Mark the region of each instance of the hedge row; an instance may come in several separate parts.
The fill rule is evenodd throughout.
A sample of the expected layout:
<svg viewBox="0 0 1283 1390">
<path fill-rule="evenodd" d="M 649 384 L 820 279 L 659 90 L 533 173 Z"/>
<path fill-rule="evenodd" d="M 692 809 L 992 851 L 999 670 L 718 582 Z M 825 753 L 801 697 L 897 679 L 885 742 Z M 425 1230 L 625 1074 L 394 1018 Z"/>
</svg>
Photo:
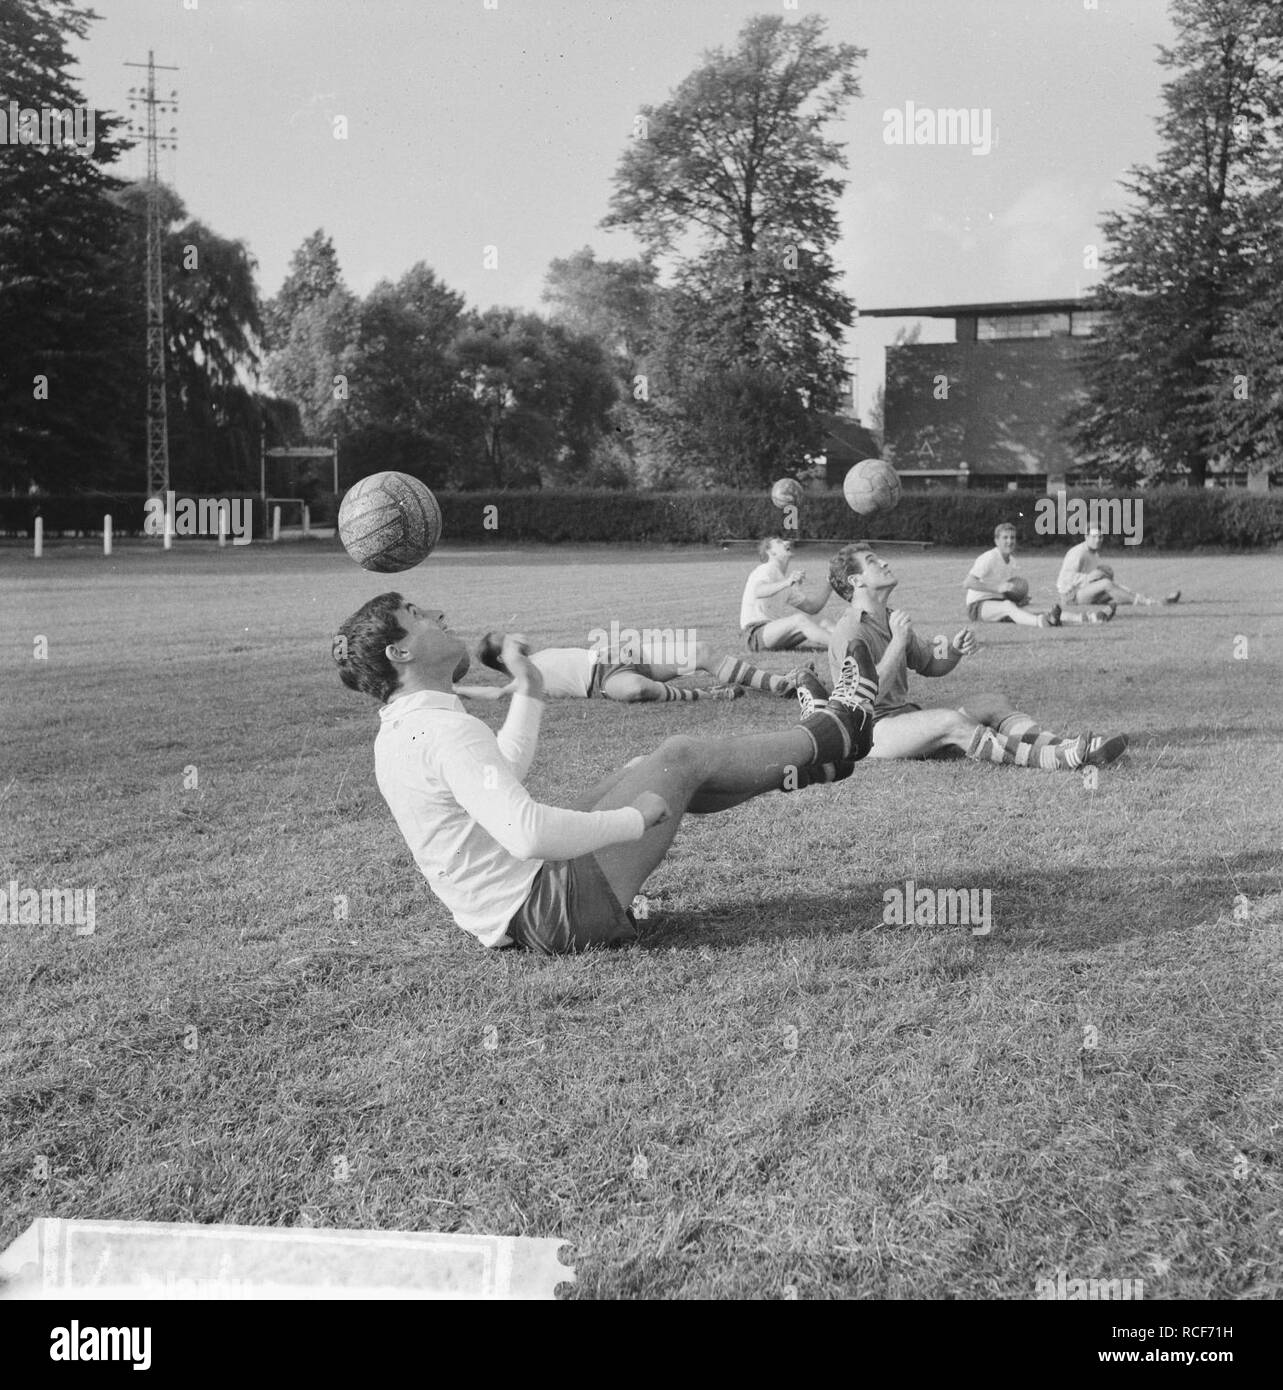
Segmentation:
<svg viewBox="0 0 1283 1390">
<path fill-rule="evenodd" d="M 783 531 L 785 517 L 763 494 L 740 492 L 647 493 L 548 491 L 527 493 L 439 493 L 447 539 L 458 542 L 593 542 L 706 543 Z M 1012 492 L 937 491 L 905 494 L 894 512 L 870 519 L 852 513 L 840 492 L 807 493 L 798 513 L 799 537 L 923 540 L 942 546 L 969 547 L 988 542 L 998 522 L 1015 522 L 1023 546 L 1065 548 L 1065 532 L 1036 530 L 1037 508 L 1055 500 L 1040 491 Z M 1066 498 L 1116 498 L 1145 504 L 1139 516 L 1142 546 L 1160 549 L 1265 547 L 1283 542 L 1283 496 L 1219 490 L 1156 489 L 1140 494 L 1111 494 L 1070 491 Z"/>
<path fill-rule="evenodd" d="M 448 541 L 482 543 L 542 542 L 707 543 L 783 531 L 785 518 L 765 494 L 745 492 L 664 492 L 566 491 L 438 493 Z M 797 517 L 799 537 L 923 540 L 943 546 L 973 547 L 988 542 L 999 521 L 1014 521 L 1023 547 L 1064 547 L 1065 531 L 1037 529 L 1039 510 L 1055 500 L 1033 490 L 1016 492 L 944 491 L 905 494 L 895 511 L 879 518 L 857 518 L 839 492 L 807 493 Z M 1283 542 L 1283 495 L 1229 490 L 1152 489 L 1142 493 L 1112 494 L 1069 491 L 1068 498 L 1129 500 L 1143 503 L 1140 532 L 1143 547 L 1162 549 L 1267 547 Z M 87 494 L 78 496 L 0 497 L 0 533 L 30 535 L 35 514 L 43 515 L 46 535 L 100 532 L 103 513 L 111 513 L 117 535 L 142 535 L 144 510 L 142 494 Z M 254 498 L 255 533 L 262 535 L 262 508 Z"/>
</svg>

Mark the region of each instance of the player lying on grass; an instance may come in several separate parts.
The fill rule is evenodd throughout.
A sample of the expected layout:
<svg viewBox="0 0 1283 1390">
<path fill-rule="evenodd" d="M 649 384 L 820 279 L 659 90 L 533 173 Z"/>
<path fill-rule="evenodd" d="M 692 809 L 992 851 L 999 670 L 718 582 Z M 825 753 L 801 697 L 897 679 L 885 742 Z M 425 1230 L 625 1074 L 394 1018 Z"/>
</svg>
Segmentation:
<svg viewBox="0 0 1283 1390">
<path fill-rule="evenodd" d="M 888 563 L 871 550 L 850 544 L 832 558 L 829 579 L 835 594 L 847 603 L 847 611 L 836 624 L 829 647 L 830 670 L 837 673 L 852 656 L 863 666 L 873 662 L 879 675 L 871 758 L 922 759 L 956 748 L 975 760 L 1068 771 L 1086 764 L 1103 765 L 1115 760 L 1128 746 L 1124 735 L 1101 740 L 1087 733 L 1077 738 L 1055 735 L 1039 727 L 1031 717 L 1014 709 L 1005 696 L 990 693 L 968 698 L 964 707 L 924 709 L 908 701 L 908 670 L 933 678 L 945 675 L 976 649 L 974 634 L 965 627 L 949 641 L 941 636 L 930 644 L 915 632 L 909 614 L 889 608 L 889 599 L 898 582 Z"/>
<path fill-rule="evenodd" d="M 344 685 L 379 700 L 381 723 L 375 742 L 375 778 L 422 874 L 460 926 L 489 948 L 518 947 L 548 955 L 630 943 L 637 937 L 629 905 L 667 853 L 683 815 L 718 812 L 764 793 L 845 779 L 869 749 L 876 673 L 870 665 L 861 675 L 853 659 L 825 703 L 813 701 L 803 720 L 775 733 L 720 739 L 669 737 L 650 755 L 635 759 L 580 796 L 571 810 L 535 802 L 522 784 L 535 754 L 544 685 L 519 636 L 504 637 L 501 656 L 517 687 L 500 733 L 465 712 L 452 687 L 470 664 L 465 643 L 446 627 L 443 613 L 408 603 L 396 592 L 372 599 L 342 625 L 332 649 Z"/>
<path fill-rule="evenodd" d="M 1029 587 L 1027 581 L 1017 574 L 1012 558 L 1017 544 L 1016 528 L 1010 523 L 1002 523 L 994 531 L 995 546 L 978 557 L 967 577 L 966 608 L 971 621 L 1003 622 L 1044 627 L 1059 627 L 1065 624 L 1107 621 L 1113 618 L 1113 605 L 1085 614 L 1065 614 L 1058 603 L 1045 613 L 1030 609 Z"/>
<path fill-rule="evenodd" d="M 611 653 L 598 648 L 547 648 L 529 654 L 529 659 L 541 674 L 547 698 L 591 698 L 598 694 L 608 699 L 623 702 L 731 699 L 739 697 L 746 686 L 786 697 L 797 688 L 796 674 L 779 675 L 763 671 L 730 655 L 715 660 L 704 642 L 698 640 L 682 665 L 646 660 L 610 660 Z M 483 666 L 510 675 L 502 656 L 502 634 L 491 632 L 483 636 L 474 654 Z M 504 686 L 455 686 L 455 693 L 465 698 L 496 700 L 515 692 L 518 682 L 514 679 Z M 707 690 L 675 687 L 669 683 L 699 671 L 712 675 L 719 685 Z M 644 658 L 656 654 L 643 650 Z"/>
<path fill-rule="evenodd" d="M 828 588 L 811 598 L 801 592 L 806 572 L 799 570 L 789 573 L 794 544 L 792 540 L 778 535 L 764 538 L 759 545 L 759 565 L 750 573 L 743 592 L 740 619 L 741 630 L 749 651 L 788 650 L 825 650 L 828 644 L 831 624 L 815 619 L 830 597 Z M 797 610 L 792 613 L 782 613 L 784 606 Z"/>
<path fill-rule="evenodd" d="M 1104 536 L 1099 528 L 1093 527 L 1088 532 L 1084 541 L 1070 548 L 1065 557 L 1057 581 L 1057 588 L 1063 603 L 1084 606 L 1108 603 L 1111 616 L 1115 605 L 1154 606 L 1160 604 L 1171 605 L 1179 601 L 1182 592 L 1178 589 L 1159 600 L 1133 590 L 1115 580 L 1113 568 L 1098 559 Z"/>
</svg>

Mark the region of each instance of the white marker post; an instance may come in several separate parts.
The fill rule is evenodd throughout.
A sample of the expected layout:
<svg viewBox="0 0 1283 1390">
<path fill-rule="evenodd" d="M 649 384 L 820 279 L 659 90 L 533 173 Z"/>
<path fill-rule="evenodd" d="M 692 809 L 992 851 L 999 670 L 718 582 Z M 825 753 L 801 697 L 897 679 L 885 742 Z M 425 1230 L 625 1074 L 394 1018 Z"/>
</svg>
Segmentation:
<svg viewBox="0 0 1283 1390">
<path fill-rule="evenodd" d="M 273 543 L 279 541 L 280 537 L 281 511 L 279 505 L 273 507 L 272 534 Z"/>
<path fill-rule="evenodd" d="M 305 502 L 302 509 L 302 534 L 304 539 L 308 538 L 310 530 L 310 514 L 308 505 Z"/>
<path fill-rule="evenodd" d="M 167 551 L 171 550 L 173 538 L 173 519 L 168 509 L 166 509 L 163 531 L 163 549 Z"/>
<path fill-rule="evenodd" d="M 41 558 L 43 553 L 43 517 L 37 516 L 34 521 L 34 558 Z"/>
<path fill-rule="evenodd" d="M 112 524 L 113 526 L 111 514 L 105 514 L 103 521 L 103 550 L 104 556 L 110 556 L 112 552 L 113 535 Z"/>
<path fill-rule="evenodd" d="M 227 541 L 227 530 L 228 526 L 227 507 L 225 503 L 220 502 L 218 509 L 218 520 L 217 541 L 219 548 L 225 548 Z"/>
</svg>

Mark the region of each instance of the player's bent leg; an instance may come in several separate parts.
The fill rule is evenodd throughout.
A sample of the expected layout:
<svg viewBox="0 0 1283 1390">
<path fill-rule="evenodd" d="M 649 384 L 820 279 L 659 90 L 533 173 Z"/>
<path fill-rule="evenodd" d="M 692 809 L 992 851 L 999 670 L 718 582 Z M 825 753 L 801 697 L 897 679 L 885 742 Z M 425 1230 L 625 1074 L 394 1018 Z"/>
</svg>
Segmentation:
<svg viewBox="0 0 1283 1390">
<path fill-rule="evenodd" d="M 998 728 L 1016 712 L 1006 696 L 996 692 L 986 692 L 967 697 L 965 704 L 959 707 L 959 712 L 975 722 Z"/>
<path fill-rule="evenodd" d="M 660 682 L 646 678 L 634 672 L 618 672 L 606 678 L 600 690 L 604 697 L 613 701 L 627 703 L 665 700 L 667 687 Z"/>
<path fill-rule="evenodd" d="M 1018 625 L 1041 626 L 1039 614 L 1026 610 L 1012 601 L 1005 600 L 987 600 L 981 603 L 979 611 L 981 621 L 995 623 L 1011 622 Z"/>
<path fill-rule="evenodd" d="M 1108 579 L 1101 579 L 1082 584 L 1074 591 L 1073 602 L 1079 606 L 1088 606 L 1105 603 L 1116 596 L 1112 591 L 1115 587 Z"/>
<path fill-rule="evenodd" d="M 828 707 L 777 733 L 726 739 L 699 740 L 680 736 L 665 740 L 654 753 L 627 769 L 592 808 L 601 810 L 630 805 L 643 790 L 662 796 L 672 812 L 666 821 L 650 828 L 640 840 L 611 846 L 596 852 L 596 859 L 621 904 L 628 904 L 666 854 L 681 818 L 699 793 L 702 813 L 733 805 L 765 792 L 808 785 L 824 769 L 840 763 L 848 776 L 856 760 L 868 752 L 871 720 L 866 709 L 840 705 L 836 695 Z"/>
<path fill-rule="evenodd" d="M 785 617 L 769 621 L 759 632 L 760 650 L 795 650 L 801 648 L 807 639 L 798 617 Z"/>
<path fill-rule="evenodd" d="M 869 758 L 888 760 L 913 759 L 926 757 L 949 745 L 964 747 L 976 722 L 956 710 L 930 709 L 885 717 L 875 722 Z"/>
</svg>

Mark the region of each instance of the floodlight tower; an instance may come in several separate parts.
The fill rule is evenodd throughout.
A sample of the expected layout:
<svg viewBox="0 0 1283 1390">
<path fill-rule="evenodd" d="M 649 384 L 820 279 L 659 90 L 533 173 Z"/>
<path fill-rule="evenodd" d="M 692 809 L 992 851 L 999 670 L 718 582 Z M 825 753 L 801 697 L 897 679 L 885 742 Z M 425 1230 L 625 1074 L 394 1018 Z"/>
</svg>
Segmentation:
<svg viewBox="0 0 1283 1390">
<path fill-rule="evenodd" d="M 147 149 L 146 214 L 146 259 L 145 284 L 147 319 L 147 497 L 165 497 L 169 487 L 169 467 L 164 345 L 164 311 L 162 261 L 162 233 L 159 202 L 158 149 L 176 147 L 176 128 L 171 126 L 167 136 L 157 132 L 157 114 L 177 113 L 176 90 L 165 100 L 156 98 L 155 79 L 156 70 L 178 71 L 177 67 L 154 64 L 154 52 L 149 50 L 148 63 L 125 63 L 131 67 L 147 67 L 147 89 L 131 88 L 129 94 L 131 112 L 141 102 L 147 111 L 144 126 L 131 119 L 130 133 L 144 135 Z"/>
</svg>

